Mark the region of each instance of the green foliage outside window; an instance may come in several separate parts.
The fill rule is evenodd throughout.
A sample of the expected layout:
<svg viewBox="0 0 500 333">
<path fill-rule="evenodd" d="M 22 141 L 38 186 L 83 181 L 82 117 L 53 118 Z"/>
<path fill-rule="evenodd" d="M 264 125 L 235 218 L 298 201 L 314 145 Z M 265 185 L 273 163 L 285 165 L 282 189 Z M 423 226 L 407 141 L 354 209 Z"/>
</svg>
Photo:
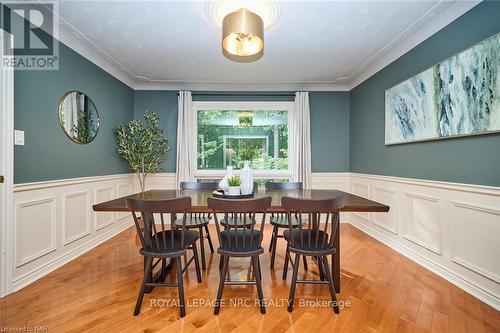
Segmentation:
<svg viewBox="0 0 500 333">
<path fill-rule="evenodd" d="M 249 161 L 252 169 L 275 170 L 288 170 L 288 115 L 286 111 L 252 111 L 252 120 L 248 120 L 248 112 L 236 110 L 228 111 L 211 111 L 199 111 L 197 116 L 198 122 L 198 169 L 215 170 L 225 169 L 227 165 L 231 165 L 238 169 L 242 168 L 245 161 Z M 246 119 L 242 127 L 241 122 L 242 118 Z"/>
</svg>

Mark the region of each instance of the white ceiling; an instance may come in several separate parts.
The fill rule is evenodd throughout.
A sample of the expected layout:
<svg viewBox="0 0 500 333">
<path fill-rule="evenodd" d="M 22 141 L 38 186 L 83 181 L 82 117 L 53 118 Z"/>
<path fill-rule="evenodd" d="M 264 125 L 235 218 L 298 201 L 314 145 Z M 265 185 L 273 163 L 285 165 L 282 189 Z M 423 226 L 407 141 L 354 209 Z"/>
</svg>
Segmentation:
<svg viewBox="0 0 500 333">
<path fill-rule="evenodd" d="M 280 16 L 270 29 L 265 31 L 265 53 L 261 59 L 253 63 L 240 63 L 232 62 L 223 56 L 220 47 L 221 31 L 209 17 L 208 3 L 202 1 L 60 1 L 59 6 L 60 39 L 123 81 L 137 89 L 186 89 L 275 90 L 286 89 L 347 90 L 358 84 L 477 4 L 478 1 L 279 1 Z"/>
</svg>

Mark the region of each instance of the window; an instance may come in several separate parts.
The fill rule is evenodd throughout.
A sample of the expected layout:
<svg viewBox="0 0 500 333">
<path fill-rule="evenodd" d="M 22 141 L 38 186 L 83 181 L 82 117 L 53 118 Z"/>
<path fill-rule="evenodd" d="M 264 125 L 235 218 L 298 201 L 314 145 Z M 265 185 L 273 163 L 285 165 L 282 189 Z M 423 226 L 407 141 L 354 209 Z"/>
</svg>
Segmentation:
<svg viewBox="0 0 500 333">
<path fill-rule="evenodd" d="M 227 166 L 231 165 L 236 169 L 241 169 L 245 161 L 249 161 L 255 176 L 289 178 L 290 174 L 289 169 L 288 143 L 289 129 L 289 117 L 294 103 L 286 102 L 193 102 L 193 109 L 195 113 L 195 131 L 197 138 L 197 149 L 196 174 L 197 178 L 224 175 Z"/>
</svg>

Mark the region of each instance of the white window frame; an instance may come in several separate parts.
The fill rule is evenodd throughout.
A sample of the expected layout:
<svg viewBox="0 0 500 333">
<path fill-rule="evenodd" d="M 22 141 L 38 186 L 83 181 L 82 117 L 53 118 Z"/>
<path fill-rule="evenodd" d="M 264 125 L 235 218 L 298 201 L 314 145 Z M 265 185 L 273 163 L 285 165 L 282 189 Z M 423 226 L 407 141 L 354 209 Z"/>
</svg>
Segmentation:
<svg viewBox="0 0 500 333">
<path fill-rule="evenodd" d="M 288 129 L 288 139 L 293 135 L 290 131 L 291 118 L 293 117 L 294 102 L 265 102 L 247 101 L 243 102 L 239 101 L 193 101 L 192 106 L 193 118 L 193 128 L 194 137 L 189 139 L 193 141 L 196 152 L 193 156 L 192 162 L 195 167 L 194 175 L 196 179 L 211 179 L 222 178 L 225 174 L 227 170 L 198 170 L 197 152 L 198 148 L 197 144 L 198 128 L 198 111 L 238 110 L 251 111 L 274 110 L 288 111 L 287 123 Z M 254 178 L 261 179 L 266 179 L 270 178 L 277 179 L 286 179 L 290 180 L 291 176 L 291 170 L 290 165 L 294 163 L 293 158 L 289 153 L 288 160 L 288 170 L 253 170 Z"/>
</svg>

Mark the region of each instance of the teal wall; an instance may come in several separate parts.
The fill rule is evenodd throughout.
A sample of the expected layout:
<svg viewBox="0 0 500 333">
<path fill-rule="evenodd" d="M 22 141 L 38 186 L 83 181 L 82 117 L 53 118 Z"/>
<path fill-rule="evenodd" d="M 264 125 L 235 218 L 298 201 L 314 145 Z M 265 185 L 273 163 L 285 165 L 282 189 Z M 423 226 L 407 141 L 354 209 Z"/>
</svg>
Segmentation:
<svg viewBox="0 0 500 333">
<path fill-rule="evenodd" d="M 134 104 L 134 119 L 143 119 L 144 111 L 155 112 L 160 118 L 160 125 L 163 129 L 168 141 L 169 150 L 166 157 L 161 166 L 163 172 L 175 172 L 176 168 L 177 126 L 177 116 L 178 110 L 177 95 L 177 91 L 135 91 Z"/>
<path fill-rule="evenodd" d="M 16 70 L 14 74 L 14 128 L 25 131 L 25 146 L 15 146 L 14 155 L 14 180 L 16 184 L 29 182 L 124 173 L 129 172 L 128 165 L 115 153 L 115 139 L 112 130 L 115 126 L 133 119 L 134 113 L 133 105 L 134 91 L 60 42 L 59 47 L 59 70 L 49 71 Z M 98 134 L 94 141 L 85 145 L 76 144 L 68 139 L 59 126 L 57 111 L 59 100 L 69 90 L 79 90 L 88 94 L 97 107 L 100 118 L 100 126 Z"/>
<path fill-rule="evenodd" d="M 312 169 L 313 172 L 348 172 L 350 169 L 350 150 L 349 133 L 350 129 L 349 122 L 349 92 L 310 92 L 311 143 Z"/>
<path fill-rule="evenodd" d="M 454 182 L 500 186 L 500 135 L 486 135 L 390 146 L 384 146 L 384 95 L 386 89 L 410 77 L 500 31 L 500 2 L 491 2 L 487 1 L 478 5 L 471 10 L 354 89 L 350 93 L 350 170 L 354 172 Z"/>
<path fill-rule="evenodd" d="M 312 172 L 320 172 L 349 171 L 349 92 L 310 92 L 311 121 Z M 175 172 L 176 166 L 177 105 L 177 91 L 136 91 L 134 101 L 134 115 L 136 119 L 141 119 L 146 110 L 156 112 L 160 117 L 161 124 L 166 133 L 170 148 L 167 157 L 162 166 L 163 172 Z M 293 92 L 277 92 L 269 93 L 255 92 L 247 93 L 193 92 L 193 101 L 294 101 Z"/>
<path fill-rule="evenodd" d="M 386 89 L 418 73 L 436 63 L 500 31 L 500 2 L 486 2 L 479 5 L 419 45 L 350 92 L 310 92 L 312 157 L 312 172 L 349 171 L 385 175 L 500 186 L 500 134 L 391 146 L 384 146 L 384 94 Z M 130 172 L 128 166 L 115 152 L 115 139 L 111 129 L 132 119 L 140 119 L 146 110 L 157 112 L 168 137 L 170 149 L 162 166 L 165 172 L 175 172 L 177 117 L 177 100 L 176 91 L 134 91 L 61 43 L 60 48 L 60 69 L 56 71 L 15 71 L 15 129 L 25 130 L 26 146 L 15 146 L 15 183 L 19 183 Z M 59 100 L 64 93 L 74 89 L 84 91 L 91 97 L 99 110 L 101 127 L 95 140 L 87 145 L 78 145 L 68 140 L 59 127 L 56 110 Z M 294 92 L 270 93 L 243 93 L 205 92 L 205 95 L 194 96 L 194 100 L 236 100 L 292 101 Z"/>
</svg>

